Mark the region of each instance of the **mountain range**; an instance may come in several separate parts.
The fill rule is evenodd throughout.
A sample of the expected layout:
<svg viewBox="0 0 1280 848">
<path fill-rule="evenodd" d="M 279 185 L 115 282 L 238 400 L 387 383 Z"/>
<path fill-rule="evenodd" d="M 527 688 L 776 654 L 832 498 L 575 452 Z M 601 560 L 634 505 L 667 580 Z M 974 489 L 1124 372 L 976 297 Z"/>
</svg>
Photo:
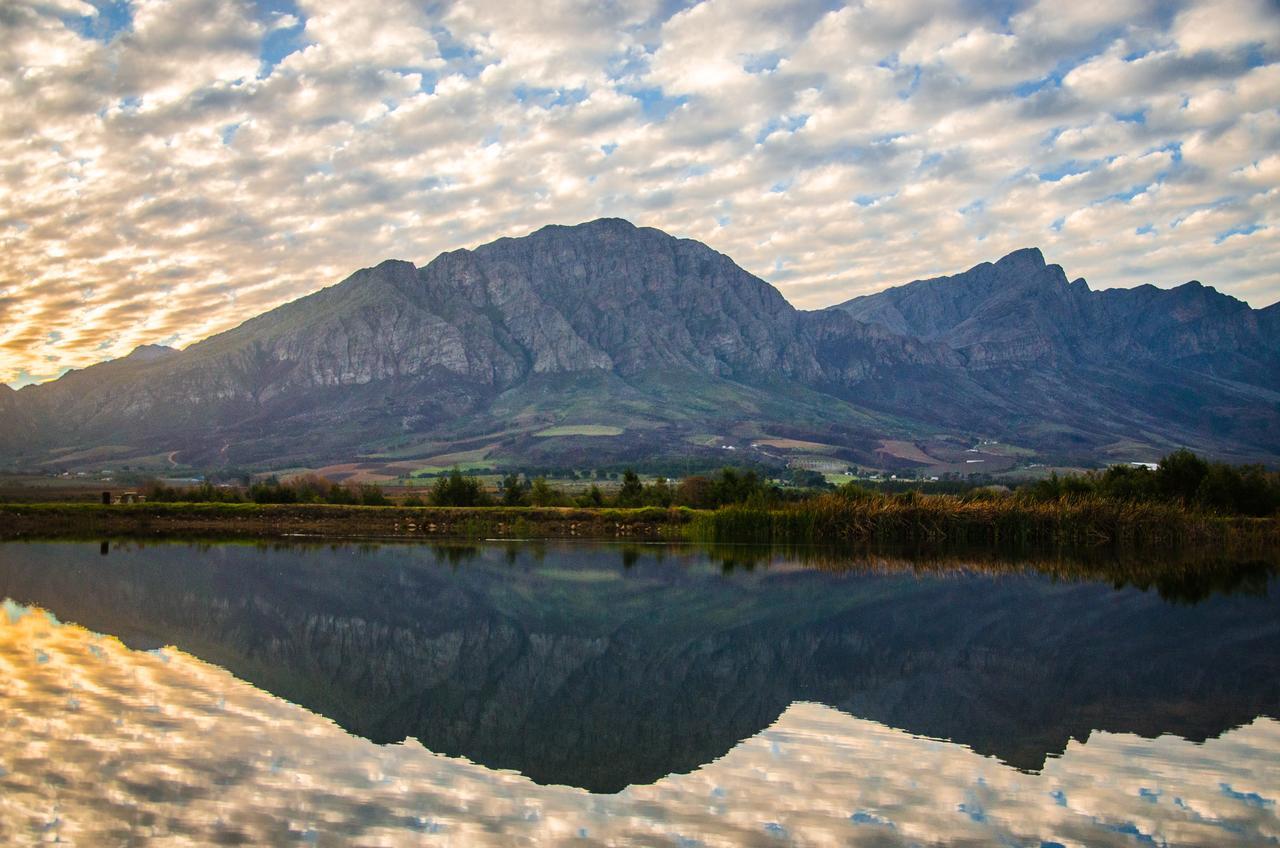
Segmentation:
<svg viewBox="0 0 1280 848">
<path fill-rule="evenodd" d="M 1234 461 L 1280 459 L 1280 304 L 1259 310 L 1203 284 L 1094 291 L 1031 248 L 952 276 L 917 281 L 815 311 L 796 310 L 776 289 L 704 244 L 617 219 L 603 219 L 442 254 L 420 269 L 405 261 L 384 262 L 180 351 L 155 345 L 17 392 L 0 385 L 0 459 L 12 468 L 70 468 L 111 463 L 209 468 L 343 468 L 343 473 L 390 476 L 450 464 L 591 467 L 650 461 L 706 463 L 725 458 L 830 469 L 853 464 L 882 469 L 1001 470 L 1016 463 L 1150 460 L 1180 445 Z"/>
</svg>

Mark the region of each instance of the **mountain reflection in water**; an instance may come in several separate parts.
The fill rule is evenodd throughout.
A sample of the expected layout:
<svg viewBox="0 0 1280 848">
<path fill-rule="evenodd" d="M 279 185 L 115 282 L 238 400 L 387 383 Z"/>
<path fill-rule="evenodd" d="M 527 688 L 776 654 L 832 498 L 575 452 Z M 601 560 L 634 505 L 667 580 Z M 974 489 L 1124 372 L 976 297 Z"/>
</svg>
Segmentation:
<svg viewBox="0 0 1280 848">
<path fill-rule="evenodd" d="M 1249 844 L 1280 835 L 1275 804 L 1280 775 L 1280 605 L 1265 575 L 1242 594 L 1214 594 L 1198 604 L 1169 603 L 1153 592 L 1025 575 L 904 572 L 890 568 L 814 572 L 784 560 L 727 574 L 697 551 L 625 551 L 591 546 L 433 548 L 422 546 L 287 548 L 196 546 L 114 547 L 102 558 L 97 544 L 0 544 L 0 595 L 12 598 L 0 619 L 0 701 L 5 719 L 0 757 L 0 842 L 44 828 L 87 844 L 124 840 L 145 830 L 258 843 L 327 833 L 340 841 L 419 841 L 427 831 L 466 844 L 519 837 L 739 844 L 788 838 L 807 843 L 1049 842 L 1128 845 L 1137 835 L 1175 844 Z M 55 623 L 54 615 L 123 641 Z"/>
</svg>

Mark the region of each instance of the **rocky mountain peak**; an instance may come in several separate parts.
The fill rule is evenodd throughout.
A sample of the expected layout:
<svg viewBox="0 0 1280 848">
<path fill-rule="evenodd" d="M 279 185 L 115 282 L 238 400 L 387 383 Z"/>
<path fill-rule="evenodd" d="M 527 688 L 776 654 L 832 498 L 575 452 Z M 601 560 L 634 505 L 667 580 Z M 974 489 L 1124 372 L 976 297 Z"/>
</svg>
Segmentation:
<svg viewBox="0 0 1280 848">
<path fill-rule="evenodd" d="M 1028 247 L 1015 250 L 993 263 L 998 267 L 1007 271 L 1024 271 L 1035 272 L 1045 267 L 1046 263 L 1042 251 L 1037 247 Z"/>
<path fill-rule="evenodd" d="M 1030 247 L 1013 251 L 995 262 L 993 268 L 995 272 L 993 276 L 998 285 L 1009 286 L 1024 286 L 1036 288 L 1068 289 L 1068 281 L 1062 266 L 1055 264 L 1048 264 L 1039 248 Z"/>
<path fill-rule="evenodd" d="M 371 269 L 365 269 L 366 271 L 384 274 L 395 274 L 416 272 L 417 268 L 412 262 L 406 260 L 392 259 L 388 259 L 380 262 Z"/>
<path fill-rule="evenodd" d="M 572 226 L 546 226 L 523 238 L 503 238 L 468 252 L 444 254 L 420 271 L 430 291 L 449 296 L 437 308 L 457 310 L 460 301 L 496 320 L 538 373 L 607 368 L 627 375 L 655 367 L 716 373 L 773 368 L 813 370 L 812 352 L 794 338 L 796 312 L 777 290 L 703 244 L 615 218 L 603 218 Z"/>
<path fill-rule="evenodd" d="M 419 269 L 411 262 L 404 260 L 390 259 L 380 262 L 374 266 L 358 270 L 338 285 L 321 291 L 337 291 L 344 294 L 373 284 L 410 285 L 417 280 Z"/>
<path fill-rule="evenodd" d="M 535 231 L 532 235 L 561 233 L 565 232 L 592 233 L 631 233 L 641 229 L 629 220 L 616 217 L 603 217 L 574 225 L 563 225 L 557 224 L 547 225 Z"/>
<path fill-rule="evenodd" d="M 123 359 L 138 362 L 146 362 L 159 360 L 178 353 L 177 349 L 169 346 L 157 344 L 144 344 L 136 347 Z"/>
</svg>

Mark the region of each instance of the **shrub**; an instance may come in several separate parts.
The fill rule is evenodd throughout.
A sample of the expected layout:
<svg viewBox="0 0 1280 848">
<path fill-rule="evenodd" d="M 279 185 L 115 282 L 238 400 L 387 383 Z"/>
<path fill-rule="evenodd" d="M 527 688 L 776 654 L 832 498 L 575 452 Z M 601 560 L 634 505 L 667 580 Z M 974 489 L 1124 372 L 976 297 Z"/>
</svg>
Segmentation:
<svg viewBox="0 0 1280 848">
<path fill-rule="evenodd" d="M 544 477 L 538 477 L 532 481 L 529 491 L 529 500 L 534 506 L 541 507 L 557 506 L 562 504 L 564 497 L 560 492 L 552 488 Z"/>
<path fill-rule="evenodd" d="M 467 507 L 490 505 L 491 501 L 480 480 L 473 476 L 463 476 L 459 468 L 455 466 L 447 476 L 438 477 L 432 487 L 430 497 L 432 505 Z"/>
<path fill-rule="evenodd" d="M 1195 499 L 1201 485 L 1210 470 L 1206 462 L 1187 449 L 1181 449 L 1168 455 L 1161 460 L 1155 473 L 1156 488 L 1168 500 L 1180 500 L 1184 505 L 1189 504 Z"/>
</svg>

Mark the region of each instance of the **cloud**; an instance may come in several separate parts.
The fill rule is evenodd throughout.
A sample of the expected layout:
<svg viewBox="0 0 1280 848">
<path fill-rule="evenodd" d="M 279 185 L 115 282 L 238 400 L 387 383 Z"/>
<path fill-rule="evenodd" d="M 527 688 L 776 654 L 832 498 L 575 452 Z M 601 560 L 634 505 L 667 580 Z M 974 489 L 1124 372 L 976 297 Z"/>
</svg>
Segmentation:
<svg viewBox="0 0 1280 848">
<path fill-rule="evenodd" d="M 432 21 L 418 4 L 399 0 L 381 4 L 374 10 L 360 0 L 303 0 L 299 13 L 306 19 L 303 37 L 311 43 L 308 65 L 323 63 L 340 68 L 362 65 L 392 68 L 438 66 L 440 59 L 436 40 L 432 32 Z"/>
<path fill-rule="evenodd" d="M 1201 279 L 1261 307 L 1280 297 L 1280 125 L 1280 15 L 1262 0 L 1160 4 L 1140 0 L 1002 5 L 854 0 L 850 2 L 542 3 L 359 4 L 344 0 L 300 0 L 270 7 L 230 0 L 148 0 L 112 5 L 17 0 L 0 12 L 0 187 L 0 381 L 41 379 L 166 338 L 185 345 L 390 256 L 425 263 L 437 253 L 540 227 L 614 214 L 707 242 L 779 287 L 795 304 L 811 309 L 914 278 L 954 272 L 1028 244 L 1100 287 Z"/>
<path fill-rule="evenodd" d="M 1280 45 L 1280 13 L 1273 2 L 1266 0 L 1213 0 L 1181 10 L 1173 24 L 1173 36 L 1180 48 L 1189 52 L 1235 50 L 1250 46 L 1262 48 L 1273 55 Z"/>
</svg>

